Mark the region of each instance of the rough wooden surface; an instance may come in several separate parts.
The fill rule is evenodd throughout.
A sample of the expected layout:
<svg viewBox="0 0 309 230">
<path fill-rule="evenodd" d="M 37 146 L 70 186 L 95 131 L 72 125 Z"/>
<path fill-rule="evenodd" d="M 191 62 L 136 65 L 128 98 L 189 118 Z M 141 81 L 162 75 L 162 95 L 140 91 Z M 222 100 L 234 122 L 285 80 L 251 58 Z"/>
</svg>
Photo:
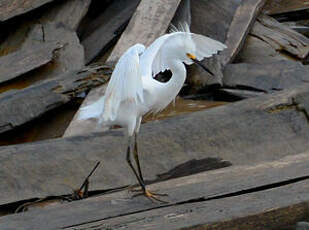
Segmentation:
<svg viewBox="0 0 309 230">
<path fill-rule="evenodd" d="M 62 47 L 60 45 L 54 42 L 48 42 L 43 44 L 32 47 L 32 49 L 22 49 L 6 56 L 0 57 L 0 83 L 13 79 L 21 75 L 39 67 L 51 61 L 52 61 L 54 55 L 54 51 Z"/>
<path fill-rule="evenodd" d="M 227 65 L 224 72 L 224 76 L 223 80 L 224 86 L 241 89 L 241 88 L 249 90 L 261 91 L 265 93 L 271 93 L 276 91 L 294 87 L 301 84 L 305 82 L 309 82 L 309 66 L 305 66 L 300 63 L 292 61 L 282 61 L 278 62 L 274 62 L 262 64 L 247 64 L 249 63 L 231 64 Z"/>
<path fill-rule="evenodd" d="M 291 12 L 300 10 L 309 9 L 308 2 L 305 0 L 269 0 L 265 6 L 263 10 L 263 13 L 270 14 L 268 15 L 277 14 Z"/>
<path fill-rule="evenodd" d="M 296 56 L 301 59 L 303 59 L 308 56 L 309 52 L 309 38 L 302 35 L 289 28 L 289 27 L 278 22 L 274 19 L 270 17 L 265 15 L 260 15 L 250 33 L 254 36 L 264 41 L 270 45 L 273 49 L 281 51 L 285 51 L 291 54 Z"/>
<path fill-rule="evenodd" d="M 121 55 L 124 52 L 131 46 L 137 43 L 141 43 L 147 46 L 153 42 L 158 37 L 165 33 L 173 17 L 180 2 L 180 0 L 162 0 L 154 1 L 142 0 L 138 6 L 128 25 L 117 43 L 111 54 L 107 60 L 108 63 L 114 63 Z M 76 120 L 79 114 L 79 110 L 69 126 L 70 132 L 65 135 L 81 135 L 98 129 L 97 121 L 87 122 L 87 125 L 83 125 L 83 121 Z M 81 106 L 82 107 L 92 102 L 96 101 L 99 97 L 104 95 L 104 89 L 100 87 L 91 91 Z"/>
<path fill-rule="evenodd" d="M 103 83 L 104 79 L 86 72 L 79 73 L 77 72 L 69 72 L 71 73 L 64 74 L 52 80 L 43 81 L 22 90 L 12 90 L 0 95 L 0 105 L 1 109 L 0 114 L 0 133 L 2 133 L 13 129 L 40 116 L 44 113 L 66 103 L 76 96 L 80 92 L 86 91 L 93 87 L 97 86 Z"/>
<path fill-rule="evenodd" d="M 66 0 L 50 6 L 43 14 L 43 15 L 36 20 L 30 18 L 17 27 L 15 31 L 10 34 L 5 42 L 1 46 L 0 52 L 4 53 L 4 54 L 21 49 L 31 51 L 35 47 L 41 45 L 41 46 L 48 42 L 57 43 L 61 45 L 61 48 L 56 51 L 53 60 L 49 65 L 44 66 L 39 73 L 34 76 L 34 78 L 46 79 L 55 77 L 58 75 L 68 71 L 77 70 L 81 69 L 84 65 L 84 51 L 75 32 L 74 32 L 89 7 L 90 0 L 80 1 L 82 0 Z"/>
<path fill-rule="evenodd" d="M 194 159 L 203 164 L 202 159 L 218 157 L 235 165 L 244 164 L 253 164 L 258 162 L 279 159 L 284 156 L 306 151 L 309 146 L 308 110 L 309 106 L 309 85 L 305 83 L 300 87 L 235 103 L 170 119 L 143 124 L 139 138 L 141 162 L 145 177 L 149 181 L 158 180 L 159 174 L 163 174 L 180 165 Z M 97 161 L 101 161 L 101 165 L 92 179 L 90 186 L 90 190 L 100 190 L 124 186 L 136 182 L 125 160 L 125 152 L 127 141 L 123 136 L 121 129 L 87 136 L 79 136 L 52 140 L 41 142 L 0 148 L 0 174 L 6 179 L 0 184 L 1 198 L 0 203 L 5 203 L 37 197 L 44 197 L 50 195 L 71 193 L 71 187 L 78 187 L 85 176 Z M 27 177 L 27 183 L 23 182 Z"/>
<path fill-rule="evenodd" d="M 53 1 L 53 0 L 6 0 L 1 0 L 0 3 L 0 21 L 4 21 L 15 16 L 22 14 L 34 9 L 47 3 Z"/>
<path fill-rule="evenodd" d="M 35 211 L 3 217 L 0 226 L 4 230 L 13 229 L 17 226 L 23 226 L 23 229 L 38 229 L 43 223 L 47 230 L 56 228 L 67 229 L 116 229 L 124 227 L 132 229 L 156 229 L 160 228 L 173 229 L 182 229 L 186 227 L 190 229 L 211 229 L 216 226 L 216 229 L 225 229 L 229 226 L 242 227 L 236 229 L 247 229 L 255 224 L 261 226 L 266 222 L 267 226 L 277 227 L 292 223 L 304 217 L 307 211 L 306 204 L 309 199 L 307 190 L 309 185 L 309 156 L 307 152 L 300 154 L 286 157 L 280 160 L 247 166 L 237 166 L 193 175 L 155 184 L 148 187 L 153 191 L 159 191 L 168 194 L 168 204 L 152 203 L 144 197 L 131 198 L 132 194 L 124 191 L 91 198 L 81 201 L 59 205 L 42 210 Z M 245 221 L 238 220 L 242 217 Z"/>
<path fill-rule="evenodd" d="M 82 44 L 85 49 L 85 62 L 88 63 L 92 61 L 96 56 L 102 52 L 106 51 L 115 40 L 120 36 L 120 32 L 122 32 L 121 28 L 125 26 L 128 22 L 137 6 L 140 0 L 124 0 L 120 1 L 115 1 L 111 3 L 111 4 L 98 19 L 97 17 L 96 20 L 101 22 L 99 26 L 91 33 L 82 40 Z"/>
</svg>

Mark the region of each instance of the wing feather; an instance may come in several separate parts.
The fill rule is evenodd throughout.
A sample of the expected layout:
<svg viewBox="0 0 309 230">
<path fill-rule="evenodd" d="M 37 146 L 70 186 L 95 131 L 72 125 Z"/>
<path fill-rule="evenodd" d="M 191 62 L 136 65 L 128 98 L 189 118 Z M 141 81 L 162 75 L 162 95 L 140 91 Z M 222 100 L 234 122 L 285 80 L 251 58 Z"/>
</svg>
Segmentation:
<svg viewBox="0 0 309 230">
<path fill-rule="evenodd" d="M 169 69 L 168 63 L 169 63 L 168 59 L 171 59 L 170 52 L 173 46 L 176 47 L 180 47 L 181 43 L 188 42 L 194 42 L 190 45 L 196 48 L 194 54 L 200 62 L 203 58 L 208 58 L 219 52 L 226 48 L 224 44 L 220 42 L 205 36 L 188 32 L 172 32 L 174 33 L 164 35 L 155 40 L 150 46 L 146 49 L 141 58 L 142 76 L 150 77 L 154 76 L 160 72 L 164 72 L 165 70 Z M 184 62 L 189 65 L 194 63 L 192 61 L 188 60 Z"/>
<path fill-rule="evenodd" d="M 111 120 L 111 121 L 115 120 L 120 104 L 125 101 L 129 101 L 134 103 L 143 102 L 143 88 L 141 76 L 140 63 L 140 59 L 139 55 L 146 49 L 142 44 L 136 44 L 127 50 L 121 57 L 116 65 L 111 77 L 110 81 L 107 87 L 105 95 L 105 99 L 104 110 L 102 119 L 106 121 Z"/>
</svg>

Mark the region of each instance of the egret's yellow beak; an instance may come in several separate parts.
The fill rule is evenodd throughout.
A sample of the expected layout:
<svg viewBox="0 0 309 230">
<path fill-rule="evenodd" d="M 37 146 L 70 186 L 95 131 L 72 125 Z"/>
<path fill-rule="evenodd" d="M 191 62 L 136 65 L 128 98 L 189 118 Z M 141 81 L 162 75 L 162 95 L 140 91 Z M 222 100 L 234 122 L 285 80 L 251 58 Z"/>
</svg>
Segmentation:
<svg viewBox="0 0 309 230">
<path fill-rule="evenodd" d="M 190 58 L 193 62 L 201 67 L 207 72 L 211 75 L 214 76 L 214 75 L 202 62 L 198 61 L 195 55 L 188 53 L 186 54 L 188 58 Z"/>
<path fill-rule="evenodd" d="M 192 54 L 188 53 L 187 54 L 186 53 L 187 57 L 193 60 L 196 60 L 196 56 Z"/>
</svg>

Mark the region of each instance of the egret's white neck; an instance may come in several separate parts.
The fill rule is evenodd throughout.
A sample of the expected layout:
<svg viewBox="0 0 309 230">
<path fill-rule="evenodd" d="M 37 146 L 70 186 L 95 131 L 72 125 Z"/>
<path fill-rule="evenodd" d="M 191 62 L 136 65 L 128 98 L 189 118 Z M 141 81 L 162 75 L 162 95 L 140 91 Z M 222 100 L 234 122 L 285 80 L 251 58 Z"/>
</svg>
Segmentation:
<svg viewBox="0 0 309 230">
<path fill-rule="evenodd" d="M 160 88 L 158 89 L 157 96 L 157 100 L 160 101 L 159 106 L 160 106 L 159 110 L 161 110 L 165 108 L 168 104 L 172 102 L 177 95 L 181 89 L 185 81 L 186 77 L 186 69 L 184 65 L 181 61 L 173 59 L 168 64 L 172 73 L 172 76 L 170 80 L 166 83 L 162 83 Z"/>
</svg>

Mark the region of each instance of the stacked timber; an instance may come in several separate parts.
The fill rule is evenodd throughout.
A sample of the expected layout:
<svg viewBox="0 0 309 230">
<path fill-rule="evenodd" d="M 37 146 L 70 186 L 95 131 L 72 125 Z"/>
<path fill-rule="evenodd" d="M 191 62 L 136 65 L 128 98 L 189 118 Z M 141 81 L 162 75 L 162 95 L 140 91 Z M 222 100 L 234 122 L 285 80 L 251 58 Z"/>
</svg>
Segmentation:
<svg viewBox="0 0 309 230">
<path fill-rule="evenodd" d="M 309 6 L 307 1 L 301 0 L 127 0 L 0 0 L 0 230 L 27 229 L 169 229 L 306 229 L 309 221 L 309 152 Z M 143 120 L 139 140 L 141 154 L 140 159 L 146 182 L 151 190 L 166 193 L 168 203 L 152 202 L 142 196 L 135 197 L 131 191 L 136 181 L 125 161 L 126 140 L 120 127 L 108 130 L 98 125 L 97 119 L 79 120 L 80 109 L 94 102 L 104 95 L 107 84 L 117 60 L 131 46 L 139 42 L 148 47 L 155 39 L 184 23 L 190 25 L 191 31 L 218 40 L 227 45 L 227 49 L 211 58 L 203 60 L 214 76 L 197 66 L 187 66 L 187 80 L 175 105 L 170 105 L 168 109 L 153 117 L 147 115 Z M 167 71 L 154 77 L 161 81 L 168 81 L 171 74 Z"/>
</svg>

